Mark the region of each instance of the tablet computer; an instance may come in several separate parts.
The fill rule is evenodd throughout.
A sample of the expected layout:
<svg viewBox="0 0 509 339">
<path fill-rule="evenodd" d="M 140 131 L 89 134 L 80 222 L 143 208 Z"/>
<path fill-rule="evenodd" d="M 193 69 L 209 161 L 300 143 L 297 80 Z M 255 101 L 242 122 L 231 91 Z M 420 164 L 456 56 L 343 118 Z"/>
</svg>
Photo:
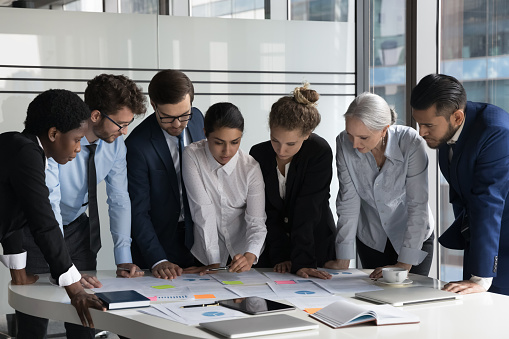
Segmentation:
<svg viewBox="0 0 509 339">
<path fill-rule="evenodd" d="M 219 305 L 229 308 L 237 310 L 245 313 L 254 315 L 277 312 L 281 311 L 294 310 L 295 307 L 274 301 L 258 297 L 247 297 L 245 298 L 240 298 L 224 300 L 219 301 Z"/>
</svg>

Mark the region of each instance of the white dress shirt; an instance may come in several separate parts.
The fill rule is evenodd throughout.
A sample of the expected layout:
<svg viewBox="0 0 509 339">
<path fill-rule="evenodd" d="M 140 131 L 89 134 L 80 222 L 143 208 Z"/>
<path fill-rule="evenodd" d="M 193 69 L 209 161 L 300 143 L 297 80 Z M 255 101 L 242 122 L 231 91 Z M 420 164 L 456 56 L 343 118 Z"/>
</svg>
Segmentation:
<svg viewBox="0 0 509 339">
<path fill-rule="evenodd" d="M 194 244 L 191 250 L 192 254 L 205 265 L 215 264 L 226 265 L 229 255 L 233 258 L 236 254 L 253 253 L 256 257 L 256 263 L 262 250 L 267 232 L 265 222 L 266 218 L 264 184 L 262 173 L 258 163 L 250 156 L 239 149 L 233 158 L 224 166 L 218 163 L 211 154 L 206 140 L 201 140 L 186 147 L 183 156 L 183 176 L 194 224 Z"/>
<path fill-rule="evenodd" d="M 435 225 L 428 204 L 428 185 L 427 174 L 428 160 L 425 149 L 425 142 L 414 129 L 404 126 L 390 126 L 388 130 L 388 138 L 385 154 L 386 160 L 380 172 L 371 152 L 364 154 L 355 149 L 344 130 L 337 138 L 337 168 L 340 187 L 337 199 L 338 227 L 336 242 L 337 259 L 351 259 L 355 257 L 354 245 L 356 235 L 365 245 L 383 253 L 388 238 L 398 254 L 398 261 L 416 266 L 423 261 L 428 253 L 421 250 L 423 243 L 431 234 Z"/>
</svg>

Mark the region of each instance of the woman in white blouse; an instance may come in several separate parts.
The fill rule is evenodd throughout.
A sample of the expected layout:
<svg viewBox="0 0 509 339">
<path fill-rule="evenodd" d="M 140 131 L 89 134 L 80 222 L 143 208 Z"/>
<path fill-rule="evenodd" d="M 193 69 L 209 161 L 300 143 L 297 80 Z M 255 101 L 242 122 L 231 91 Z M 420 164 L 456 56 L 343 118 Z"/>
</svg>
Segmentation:
<svg viewBox="0 0 509 339">
<path fill-rule="evenodd" d="M 197 271 L 204 272 L 208 269 L 226 265 L 230 256 L 231 260 L 229 271 L 234 272 L 248 271 L 257 261 L 262 251 L 265 238 L 267 233 L 265 223 L 266 218 L 265 211 L 264 180 L 259 165 L 251 156 L 239 149 L 244 127 L 244 119 L 236 106 L 230 103 L 218 103 L 211 106 L 206 113 L 204 120 L 204 129 L 207 139 L 189 145 L 184 151 L 182 172 L 194 224 L 194 244 L 190 252 L 205 266 L 196 270 L 186 270 L 186 272 Z"/>
<path fill-rule="evenodd" d="M 340 186 L 337 201 L 338 218 L 336 244 L 336 254 L 337 260 L 327 263 L 326 267 L 343 269 L 348 267 L 351 259 L 355 258 L 354 243 L 356 246 L 363 268 L 374 268 L 371 278 L 381 278 L 381 268 L 388 266 L 402 267 L 413 273 L 428 275 L 433 255 L 433 233 L 434 223 L 428 205 L 428 187 L 427 174 L 428 160 L 425 150 L 425 142 L 413 128 L 393 125 L 396 119 L 396 114 L 380 96 L 369 93 L 363 93 L 353 100 L 345 114 L 346 129 L 337 138 L 337 153 L 336 157 L 338 176 Z"/>
</svg>

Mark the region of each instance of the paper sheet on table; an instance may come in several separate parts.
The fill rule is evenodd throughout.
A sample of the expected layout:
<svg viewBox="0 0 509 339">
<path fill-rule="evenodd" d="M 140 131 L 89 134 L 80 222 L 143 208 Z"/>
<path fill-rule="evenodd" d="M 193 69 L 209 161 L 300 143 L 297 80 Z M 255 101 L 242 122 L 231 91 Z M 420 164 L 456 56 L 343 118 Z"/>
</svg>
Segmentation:
<svg viewBox="0 0 509 339">
<path fill-rule="evenodd" d="M 293 297 L 320 296 L 330 296 L 331 294 L 317 285 L 312 282 L 307 283 L 291 284 L 278 285 L 272 282 L 268 284 L 270 287 L 281 299 L 285 299 Z"/>
<path fill-rule="evenodd" d="M 181 321 L 180 317 L 171 312 L 164 312 L 157 307 L 157 305 L 152 305 L 151 307 L 140 309 L 139 312 L 158 317 L 178 322 Z"/>
<path fill-rule="evenodd" d="M 311 314 L 322 308 L 327 306 L 337 301 L 342 300 L 347 300 L 340 296 L 328 296 L 326 297 L 296 297 L 286 298 L 287 301 L 291 303 L 296 307 Z"/>
<path fill-rule="evenodd" d="M 255 296 L 267 299 L 274 300 L 280 299 L 270 287 L 266 284 L 262 285 L 257 285 L 235 286 L 229 286 L 225 288 L 242 297 L 248 297 Z"/>
<path fill-rule="evenodd" d="M 212 287 L 200 285 L 195 286 L 190 286 L 189 288 L 193 296 L 210 296 L 210 298 L 206 298 L 202 297 L 199 299 L 208 299 L 213 300 L 215 299 L 220 300 L 238 298 L 239 296 L 235 293 L 227 289 L 222 285 L 218 287 L 213 285 Z"/>
<path fill-rule="evenodd" d="M 291 284 L 292 280 L 295 283 L 307 283 L 312 281 L 315 279 L 307 278 L 303 278 L 295 274 L 288 273 L 268 272 L 264 272 L 264 275 L 272 281 L 276 283 L 277 284 Z"/>
<path fill-rule="evenodd" d="M 189 325 L 196 325 L 200 323 L 244 317 L 248 316 L 247 314 L 220 306 L 195 307 L 193 308 L 181 308 L 181 306 L 199 304 L 196 302 L 179 302 L 177 303 L 168 303 L 156 305 L 159 310 L 163 310 L 171 312 L 176 316 L 176 321 Z"/>
<path fill-rule="evenodd" d="M 145 296 L 150 298 L 157 297 L 157 300 L 176 300 L 195 299 L 188 287 L 178 287 L 173 284 L 171 280 L 159 279 L 152 277 L 140 277 L 138 278 L 112 278 L 100 279 L 104 287 L 92 289 L 95 292 L 104 292 L 126 290 L 134 290 Z"/>
<path fill-rule="evenodd" d="M 201 276 L 198 274 L 183 274 L 175 279 L 171 280 L 171 284 L 178 286 L 198 286 L 202 285 L 211 286 L 223 286 L 212 277 L 213 274 L 209 274 Z"/>
<path fill-rule="evenodd" d="M 265 276 L 260 273 L 254 269 L 244 272 L 240 273 L 220 272 L 214 274 L 210 274 L 215 280 L 224 285 L 257 285 L 264 284 L 270 280 Z"/>
</svg>

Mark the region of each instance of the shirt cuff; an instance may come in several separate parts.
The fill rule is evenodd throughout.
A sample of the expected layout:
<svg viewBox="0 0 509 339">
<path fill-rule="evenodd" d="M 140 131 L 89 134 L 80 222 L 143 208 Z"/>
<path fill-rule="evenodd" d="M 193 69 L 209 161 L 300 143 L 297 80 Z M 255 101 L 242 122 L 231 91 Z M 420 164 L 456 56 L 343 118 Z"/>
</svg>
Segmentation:
<svg viewBox="0 0 509 339">
<path fill-rule="evenodd" d="M 50 282 L 53 284 L 63 287 L 68 286 L 72 284 L 81 280 L 81 275 L 77 269 L 73 264 L 66 273 L 61 274 L 59 278 L 58 279 L 58 285 L 56 280 L 51 277 L 50 278 Z"/>
<path fill-rule="evenodd" d="M 398 261 L 403 263 L 413 265 L 411 266 L 419 265 L 425 259 L 428 254 L 428 253 L 419 249 L 414 249 L 406 247 L 402 247 L 398 256 Z"/>
<path fill-rule="evenodd" d="M 26 263 L 27 253 L 26 251 L 21 253 L 15 254 L 0 255 L 0 260 L 7 268 L 16 270 L 23 269 L 26 267 Z"/>
<path fill-rule="evenodd" d="M 470 279 L 470 281 L 475 283 L 479 285 L 485 289 L 487 291 L 491 286 L 493 278 L 491 277 L 484 278 L 472 275 Z"/>
<path fill-rule="evenodd" d="M 122 247 L 114 248 L 115 265 L 116 264 L 117 265 L 125 263 L 132 263 L 132 259 L 130 247 L 124 247 L 126 246 Z"/>
<path fill-rule="evenodd" d="M 154 267 L 163 262 L 168 262 L 168 260 L 164 259 L 162 260 L 161 260 L 155 263 L 151 268 L 152 269 L 154 269 Z"/>
<path fill-rule="evenodd" d="M 355 259 L 355 254 L 354 243 L 344 244 L 340 244 L 336 243 L 335 245 L 336 255 L 336 259 Z"/>
</svg>

